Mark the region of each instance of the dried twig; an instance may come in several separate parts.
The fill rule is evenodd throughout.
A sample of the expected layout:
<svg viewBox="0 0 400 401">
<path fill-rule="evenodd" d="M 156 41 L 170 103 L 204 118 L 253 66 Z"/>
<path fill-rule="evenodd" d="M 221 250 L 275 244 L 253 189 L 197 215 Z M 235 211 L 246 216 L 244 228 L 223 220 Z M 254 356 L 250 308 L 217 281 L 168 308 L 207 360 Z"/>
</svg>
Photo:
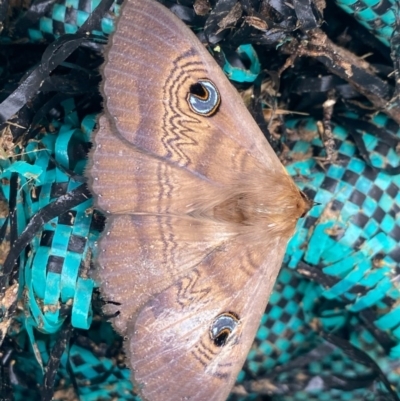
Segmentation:
<svg viewBox="0 0 400 401">
<path fill-rule="evenodd" d="M 335 103 L 336 105 L 336 94 L 335 90 L 330 90 L 328 93 L 327 100 L 323 104 L 323 121 L 318 124 L 320 133 L 322 140 L 326 153 L 326 157 L 316 157 L 322 164 L 335 163 L 337 159 L 337 152 L 335 148 L 334 136 L 332 132 L 331 121 L 332 116 Z"/>
<path fill-rule="evenodd" d="M 291 56 L 283 68 L 283 70 L 293 64 L 294 59 L 299 56 L 307 56 L 312 57 L 318 60 L 326 66 L 326 68 L 346 81 L 369 100 L 374 105 L 377 110 L 381 110 L 395 121 L 400 124 L 400 106 L 396 105 L 390 104 L 391 97 L 393 96 L 393 88 L 386 82 L 377 76 L 375 69 L 369 63 L 345 49 L 336 45 L 328 38 L 324 32 L 318 29 L 308 32 L 309 36 L 306 40 L 299 42 L 293 39 L 290 43 L 283 45 L 283 51 Z M 392 107 L 388 107 L 389 103 Z"/>
</svg>

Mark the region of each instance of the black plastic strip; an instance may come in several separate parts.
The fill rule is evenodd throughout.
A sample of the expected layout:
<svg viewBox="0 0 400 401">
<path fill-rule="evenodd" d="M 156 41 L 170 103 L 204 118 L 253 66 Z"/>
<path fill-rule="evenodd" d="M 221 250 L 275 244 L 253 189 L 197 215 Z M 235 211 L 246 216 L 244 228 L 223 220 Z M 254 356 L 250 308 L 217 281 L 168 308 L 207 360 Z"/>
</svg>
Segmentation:
<svg viewBox="0 0 400 401">
<path fill-rule="evenodd" d="M 60 197 L 53 202 L 44 207 L 32 217 L 25 229 L 14 243 L 13 243 L 9 253 L 6 258 L 3 270 L 3 274 L 0 278 L 0 299 L 8 280 L 8 276 L 11 274 L 20 254 L 31 241 L 44 224 L 63 213 L 92 197 L 85 183 L 77 188 Z"/>
</svg>

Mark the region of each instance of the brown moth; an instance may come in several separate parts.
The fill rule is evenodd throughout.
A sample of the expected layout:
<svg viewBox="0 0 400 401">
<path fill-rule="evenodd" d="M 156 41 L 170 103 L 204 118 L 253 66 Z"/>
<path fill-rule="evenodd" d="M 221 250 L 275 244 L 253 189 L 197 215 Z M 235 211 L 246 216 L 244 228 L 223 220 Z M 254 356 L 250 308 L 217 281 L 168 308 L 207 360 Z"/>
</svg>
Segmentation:
<svg viewBox="0 0 400 401">
<path fill-rule="evenodd" d="M 88 172 L 97 207 L 106 212 L 108 223 L 99 245 L 97 277 L 104 299 L 111 302 L 105 306 L 105 313 L 120 313 L 113 320 L 114 327 L 125 339 L 125 350 L 136 388 L 144 399 L 150 401 L 188 400 L 195 401 L 217 401 L 226 399 L 245 360 L 279 271 L 287 243 L 294 231 L 297 220 L 309 209 L 309 202 L 297 188 L 246 109 L 237 93 L 213 59 L 191 31 L 166 8 L 153 0 L 126 0 L 106 54 L 102 88 L 106 109 L 99 120 Z"/>
</svg>

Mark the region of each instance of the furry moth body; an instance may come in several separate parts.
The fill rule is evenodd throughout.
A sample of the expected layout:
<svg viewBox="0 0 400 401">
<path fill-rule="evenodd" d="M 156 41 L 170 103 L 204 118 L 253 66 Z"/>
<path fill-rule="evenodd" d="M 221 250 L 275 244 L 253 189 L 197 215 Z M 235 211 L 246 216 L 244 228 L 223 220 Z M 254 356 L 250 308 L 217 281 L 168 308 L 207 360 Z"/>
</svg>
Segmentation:
<svg viewBox="0 0 400 401">
<path fill-rule="evenodd" d="M 105 307 L 105 313 L 120 312 L 113 320 L 114 328 L 125 337 L 125 352 L 136 388 L 144 399 L 150 401 L 188 400 L 195 401 L 221 401 L 226 399 L 245 360 L 277 276 L 288 240 L 293 233 L 297 220 L 309 209 L 309 203 L 295 186 L 233 88 L 212 58 L 190 30 L 168 10 L 154 0 L 126 0 L 106 54 L 102 87 L 105 103 L 104 114 L 100 117 L 87 173 L 97 206 L 107 213 L 107 225 L 99 245 L 97 275 L 103 298 L 110 302 Z"/>
</svg>

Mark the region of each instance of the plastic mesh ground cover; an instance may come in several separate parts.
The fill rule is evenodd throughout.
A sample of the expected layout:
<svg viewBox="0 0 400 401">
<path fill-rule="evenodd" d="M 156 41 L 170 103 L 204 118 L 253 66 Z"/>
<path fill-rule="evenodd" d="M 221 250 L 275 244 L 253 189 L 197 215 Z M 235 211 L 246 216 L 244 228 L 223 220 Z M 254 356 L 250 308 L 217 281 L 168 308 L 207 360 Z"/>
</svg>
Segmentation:
<svg viewBox="0 0 400 401">
<path fill-rule="evenodd" d="M 134 401 L 140 400 L 132 393 L 132 384 L 129 379 L 130 370 L 120 367 L 123 359 L 112 351 L 113 345 L 117 338 L 110 325 L 103 323 L 99 326 L 96 322 L 95 326 L 97 330 L 93 330 L 75 334 L 70 344 L 62 357 L 55 384 L 54 400 L 68 400 L 77 399 L 87 401 L 109 400 L 111 396 L 121 400 Z M 13 400 L 21 400 L 25 399 L 40 400 L 40 391 L 37 384 L 43 382 L 43 373 L 34 359 L 26 337 L 21 332 L 16 334 L 20 349 L 16 357 L 16 362 L 11 370 L 15 380 L 11 383 Z M 49 359 L 51 349 L 57 340 L 57 336 L 38 334 L 36 338 L 36 344 L 42 359 L 46 365 Z"/>
<path fill-rule="evenodd" d="M 320 344 L 321 340 L 317 331 L 310 326 L 317 318 L 320 328 L 337 331 L 341 328 L 354 326 L 353 341 L 364 350 L 365 341 L 360 341 L 356 331 L 363 327 L 360 319 L 353 319 L 353 324 L 349 325 L 348 318 L 350 301 L 354 301 L 354 297 L 348 297 L 346 291 L 351 294 L 349 282 L 353 285 L 363 281 L 343 280 L 348 284 L 337 296 L 343 295 L 340 312 L 337 305 L 333 316 L 318 315 L 313 308 L 317 299 L 333 299 L 329 295 L 329 289 L 325 290 L 318 285 L 307 282 L 286 268 L 281 273 L 260 328 L 257 334 L 255 343 L 239 381 L 249 380 L 253 377 L 265 377 L 278 366 L 283 366 Z M 106 396 L 115 377 L 123 388 L 117 391 L 128 392 L 124 399 L 132 399 L 133 395 L 129 392 L 129 372 L 125 369 L 119 369 L 108 360 L 100 360 L 88 351 L 84 351 L 79 348 L 69 349 L 70 369 L 76 377 L 77 388 L 81 391 L 81 399 L 92 399 L 93 394 Z M 336 350 L 336 355 L 326 355 L 320 361 L 314 360 L 301 369 L 304 384 L 318 376 L 324 378 L 343 372 L 352 377 L 369 373 L 368 369 L 345 357 Z M 309 148 L 303 148 L 302 141 L 297 141 L 293 151 L 299 153 L 306 159 L 288 167 L 297 176 L 308 168 L 307 175 L 312 183 L 319 179 L 322 170 L 316 166 L 314 158 L 307 159 Z M 386 356 L 374 338 L 369 345 L 368 350 L 381 365 L 383 370 L 389 375 L 397 388 L 399 379 L 398 375 L 393 375 L 393 364 L 395 360 Z M 334 131 L 342 145 L 337 148 L 346 149 L 347 161 L 356 160 L 351 166 L 365 164 L 363 160 L 356 158 L 349 149 L 355 150 L 355 146 L 342 129 L 338 128 Z M 352 399 L 366 399 L 376 394 L 366 389 L 357 389 L 353 391 L 333 391 L 334 399 L 345 400 L 351 395 Z M 314 399 L 324 400 L 325 394 L 318 398 L 317 394 L 304 389 L 300 391 L 293 389 L 293 394 L 275 395 L 275 400 L 300 399 L 307 394 Z M 299 255 L 296 251 L 296 244 L 307 255 L 299 238 L 308 237 L 300 232 L 299 237 L 293 238 L 288 252 L 289 264 L 299 260 Z M 298 372 L 294 370 L 274 376 L 274 385 L 278 387 L 289 384 Z M 378 275 L 371 267 L 363 272 L 366 277 L 375 272 L 375 284 L 387 277 L 388 269 L 378 269 Z M 311 120 L 296 120 L 291 125 L 303 125 L 301 131 L 309 133 L 316 129 Z M 385 300 L 373 298 L 371 304 L 386 311 L 390 305 Z M 320 141 L 315 131 L 315 139 L 307 143 L 320 149 Z M 89 381 L 94 383 L 89 393 L 79 384 Z M 393 246 L 390 241 L 382 241 L 376 249 L 386 253 L 382 245 Z M 329 166 L 322 176 L 331 178 L 331 167 L 336 171 L 338 166 Z M 312 226 L 306 218 L 302 229 L 309 233 Z M 328 187 L 321 186 L 318 180 L 315 196 L 316 198 L 319 190 L 326 191 Z M 109 374 L 108 380 L 100 380 L 101 373 L 115 371 Z M 68 372 L 60 368 L 59 376 L 68 378 Z M 334 215 L 333 223 L 337 224 L 338 216 Z M 361 330 L 368 338 L 368 332 L 365 328 Z M 351 185 L 356 191 L 356 180 Z M 319 242 L 324 242 L 319 231 Z M 380 172 L 375 176 L 381 181 Z M 387 175 L 385 182 L 392 179 Z M 364 177 L 360 172 L 358 179 Z M 337 195 L 333 190 L 332 197 Z M 351 192 L 347 196 L 352 199 Z M 298 255 L 296 259 L 291 255 Z M 384 233 L 381 228 L 380 235 Z M 314 224 L 319 220 L 313 220 Z M 370 150 L 377 148 L 373 146 Z M 337 238 L 334 245 L 338 243 Z"/>
<path fill-rule="evenodd" d="M 399 11 L 399 4 L 394 0 L 335 0 L 338 5 L 345 11 L 351 15 L 379 39 L 383 43 L 388 47 L 390 44 L 390 40 L 395 29 Z"/>
<path fill-rule="evenodd" d="M 33 13 L 38 12 L 34 6 L 24 14 L 21 15 L 17 23 L 11 32 L 12 37 L 17 38 L 26 37 L 33 42 L 37 42 L 45 40 L 50 41 L 64 34 L 75 33 L 86 21 L 92 12 L 98 7 L 101 2 L 100 0 L 58 0 L 48 5 L 43 14 L 36 20 Z M 391 37 L 395 29 L 396 23 L 396 17 L 399 5 L 396 4 L 396 0 L 335 0 L 338 5 L 345 11 L 352 16 L 387 46 L 389 46 Z M 99 29 L 92 32 L 94 34 L 106 35 L 111 33 L 114 29 L 114 17 L 119 14 L 122 1 L 118 0 L 113 3 L 109 15 L 101 19 Z M 253 70 L 246 79 L 251 80 L 254 73 Z M 232 80 L 239 80 L 233 76 Z"/>
<path fill-rule="evenodd" d="M 389 331 L 399 343 L 399 310 L 396 305 L 399 298 L 399 288 L 397 282 L 400 253 L 399 243 L 400 235 L 400 223 L 398 217 L 400 206 L 400 175 L 391 176 L 370 166 L 357 155 L 357 146 L 348 138 L 348 134 L 342 127 L 335 127 L 334 132 L 339 161 L 335 164 L 326 166 L 326 172 L 318 165 L 316 159 L 308 159 L 294 163 L 288 167 L 290 174 L 308 178 L 298 183 L 316 202 L 320 202 L 301 223 L 295 235 L 289 244 L 286 259 L 289 266 L 295 268 L 300 261 L 319 267 L 326 274 L 337 278 L 337 283 L 324 291 L 323 296 L 328 299 L 344 299 L 350 312 L 358 312 L 374 306 L 376 315 L 375 325 L 383 331 Z M 367 149 L 370 153 L 372 164 L 378 168 L 398 166 L 400 157 L 383 141 L 365 131 L 362 136 Z M 321 140 L 316 137 L 310 141 L 297 141 L 292 152 L 304 154 L 312 150 L 315 155 L 321 154 Z M 312 121 L 306 121 L 301 130 L 316 133 L 316 127 Z M 398 343 L 391 351 L 393 356 L 398 356 L 400 347 Z M 383 116 L 378 116 L 374 119 L 382 126 L 384 122 Z"/>
<path fill-rule="evenodd" d="M 329 299 L 341 298 L 344 313 L 318 320 L 324 328 L 340 327 L 347 323 L 346 317 L 347 309 L 356 313 L 372 306 L 382 320 L 375 322 L 380 329 L 391 331 L 391 335 L 397 341 L 397 309 L 388 315 L 388 305 L 398 297 L 393 280 L 387 273 L 399 257 L 392 240 L 397 238 L 397 226 L 392 214 L 397 210 L 398 202 L 392 187 L 385 184 L 388 175 L 381 173 L 367 173 L 366 162 L 356 156 L 354 164 L 350 163 L 356 153 L 356 145 L 348 140 L 346 131 L 337 128 L 335 134 L 341 155 L 349 164 L 340 166 L 340 171 L 331 166 L 325 171 L 317 167 L 313 158 L 296 164 L 295 175 L 311 174 L 312 182 L 304 185 L 323 201 L 330 200 L 338 187 L 343 188 L 344 195 L 339 201 L 349 205 L 333 212 L 358 211 L 359 219 L 353 228 L 339 226 L 339 232 L 349 230 L 347 236 L 334 235 L 333 240 L 340 243 L 340 248 L 332 251 L 332 236 L 325 234 L 333 229 L 338 220 L 337 213 L 324 227 L 319 227 L 320 208 L 304 224 L 298 237 L 291 242 L 290 266 L 294 267 L 300 259 L 310 263 L 315 260 L 323 266 L 332 266 L 332 256 L 350 254 L 346 265 L 347 271 L 339 271 L 334 267 L 324 272 L 339 279 L 337 285 L 324 291 L 318 286 L 312 286 L 313 291 L 302 281 L 289 275 L 283 271 L 278 284 L 283 290 L 275 293 L 256 339 L 264 353 L 250 352 L 247 368 L 241 375 L 241 379 L 268 371 L 281 364 L 287 363 L 302 351 L 306 352 L 306 343 L 316 344 L 319 340 L 315 331 L 309 330 L 310 316 L 304 316 L 304 311 L 289 298 L 300 300 L 306 290 L 309 298 L 325 297 Z M 79 348 L 70 348 L 71 355 L 76 362 L 80 358 L 79 364 L 72 363 L 73 373 L 83 380 L 94 377 L 93 366 L 98 366 L 97 370 L 101 371 L 110 367 L 110 362 L 100 360 L 91 353 Z M 371 134 L 363 134 L 372 155 L 372 160 L 377 167 L 383 167 L 388 163 L 395 167 L 398 161 L 390 146 L 385 146 Z M 349 372 L 358 371 L 351 360 L 335 355 L 311 366 L 309 380 L 318 376 L 321 371 L 333 372 L 335 366 L 346 367 Z M 319 154 L 322 149 L 312 122 L 295 122 L 291 124 L 305 125 L 308 132 L 315 132 L 313 142 L 307 146 L 298 141 L 292 153 L 305 157 L 312 146 L 315 154 Z M 56 235 L 61 240 L 55 242 L 56 255 L 51 256 L 59 257 L 58 250 L 62 249 L 62 257 L 66 256 L 67 237 L 71 234 L 70 223 L 76 216 L 64 216 L 65 220 L 61 219 L 60 230 Z M 393 374 L 392 382 L 397 384 L 397 376 L 393 373 L 396 367 L 384 352 L 378 352 L 379 346 L 375 341 L 371 341 L 370 350 L 385 368 L 385 372 Z M 352 391 L 329 392 L 331 399 L 367 399 L 376 395 L 363 388 Z M 274 400 L 326 399 L 326 394 L 311 395 L 312 391 L 297 390 L 285 395 L 274 395 Z M 356 262 L 366 260 L 371 249 L 377 257 L 378 267 L 367 260 L 357 278 L 349 272 Z M 302 247 L 305 232 L 310 233 L 310 229 L 314 230 L 312 236 L 314 240 L 307 253 Z M 352 291 L 360 278 L 364 279 L 365 290 L 361 300 Z M 295 373 L 291 375 L 286 373 L 274 381 L 286 385 L 296 379 Z M 97 395 L 109 396 L 109 383 L 105 381 L 95 390 Z M 356 256 L 352 254 L 351 247 L 359 244 L 360 240 L 370 245 Z M 54 271 L 49 276 L 48 284 L 61 283 L 55 262 Z M 34 169 L 23 170 L 27 165 L 15 165 L 18 175 L 32 175 Z M 62 6 L 53 14 L 54 20 L 62 23 Z M 128 377 L 126 369 L 115 375 L 122 382 Z M 52 322 L 58 322 L 56 313 L 50 311 L 49 328 Z M 54 301 L 60 294 L 48 291 L 47 299 Z M 363 226 L 359 224 L 366 216 L 373 222 Z M 366 342 L 353 336 L 353 341 L 364 347 Z M 43 247 L 49 246 L 46 240 L 54 234 L 41 238 Z M 115 390 L 123 400 L 126 389 Z M 362 193 L 368 185 L 371 190 L 371 197 Z M 379 253 L 385 253 L 388 249 L 389 255 L 379 260 Z M 359 367 L 358 375 L 364 373 L 366 368 Z M 61 367 L 60 376 L 69 377 Z M 82 397 L 88 396 L 79 384 Z M 91 288 L 87 288 L 86 296 L 90 296 Z M 356 330 L 360 322 L 356 320 L 354 326 Z M 54 264 L 45 263 L 52 270 Z M 391 352 L 398 352 L 394 345 Z M 369 182 L 365 184 L 364 174 Z M 369 331 L 362 331 L 368 337 Z M 37 282 L 37 292 L 41 291 Z M 23 220 L 19 226 L 25 226 Z M 393 183 L 398 188 L 398 181 Z"/>
<path fill-rule="evenodd" d="M 377 399 L 377 386 L 384 397 L 388 397 L 386 390 L 374 372 L 365 360 L 361 363 L 349 357 L 338 347 L 324 343 L 321 332 L 328 331 L 346 337 L 347 333 L 351 333 L 348 339 L 353 345 L 367 353 L 380 367 L 395 389 L 400 389 L 400 378 L 397 373 L 400 366 L 398 358 L 388 355 L 388 351 L 365 326 L 362 316 L 349 312 L 346 303 L 339 300 L 332 301 L 324 298 L 324 288 L 318 284 L 307 281 L 288 269 L 283 269 L 280 274 L 252 349 L 249 354 L 244 370 L 239 381 L 253 380 L 257 382 L 258 377 L 269 382 L 261 387 L 275 394 L 271 399 L 278 400 L 323 400 L 327 399 L 342 400 L 354 400 Z M 281 368 L 287 366 L 286 371 L 280 372 Z M 344 388 L 339 390 L 340 386 L 339 381 Z M 345 387 L 344 381 L 348 381 Z"/>
<path fill-rule="evenodd" d="M 91 249 L 100 232 L 92 224 L 93 209 L 91 198 L 45 224 L 35 236 L 29 247 L 29 252 L 20 254 L 19 271 L 19 298 L 23 301 L 26 312 L 22 320 L 34 344 L 34 328 L 46 333 L 56 333 L 65 320 L 66 314 L 61 313 L 60 305 L 69 306 L 72 323 L 75 327 L 88 329 L 91 322 L 91 296 L 94 284 L 88 276 L 91 260 Z M 61 196 L 82 185 L 81 181 L 75 179 L 71 174 L 82 175 L 86 159 L 77 159 L 70 155 L 81 145 L 87 146 L 95 120 L 95 116 L 88 116 L 83 122 L 83 131 L 79 127 L 79 121 L 76 114 L 70 112 L 74 105 L 71 99 L 65 103 L 67 124 L 54 123 L 55 132 L 45 133 L 27 145 L 16 163 L 11 163 L 7 160 L 0 160 L 2 184 L 1 191 L 3 199 L 6 203 L 10 203 L 10 194 L 15 193 L 17 209 L 15 214 L 18 222 L 18 235 L 27 229 L 27 223 L 39 210 Z M 3 217 L 0 221 L 0 226 L 9 227 L 10 221 Z"/>
<path fill-rule="evenodd" d="M 8 36 L 3 36 L 3 40 L 7 42 L 11 39 L 26 38 L 34 43 L 39 42 L 46 41 L 50 42 L 65 34 L 74 34 L 82 27 L 94 10 L 102 4 L 101 0 L 62 0 L 49 3 L 39 11 L 34 3 L 29 10 L 21 14 L 17 20 L 13 23 L 13 28 L 8 32 Z M 115 16 L 119 14 L 121 0 L 113 2 L 108 14 L 101 19 L 98 24 L 98 28 L 90 32 L 95 35 L 109 35 L 114 29 Z"/>
</svg>

